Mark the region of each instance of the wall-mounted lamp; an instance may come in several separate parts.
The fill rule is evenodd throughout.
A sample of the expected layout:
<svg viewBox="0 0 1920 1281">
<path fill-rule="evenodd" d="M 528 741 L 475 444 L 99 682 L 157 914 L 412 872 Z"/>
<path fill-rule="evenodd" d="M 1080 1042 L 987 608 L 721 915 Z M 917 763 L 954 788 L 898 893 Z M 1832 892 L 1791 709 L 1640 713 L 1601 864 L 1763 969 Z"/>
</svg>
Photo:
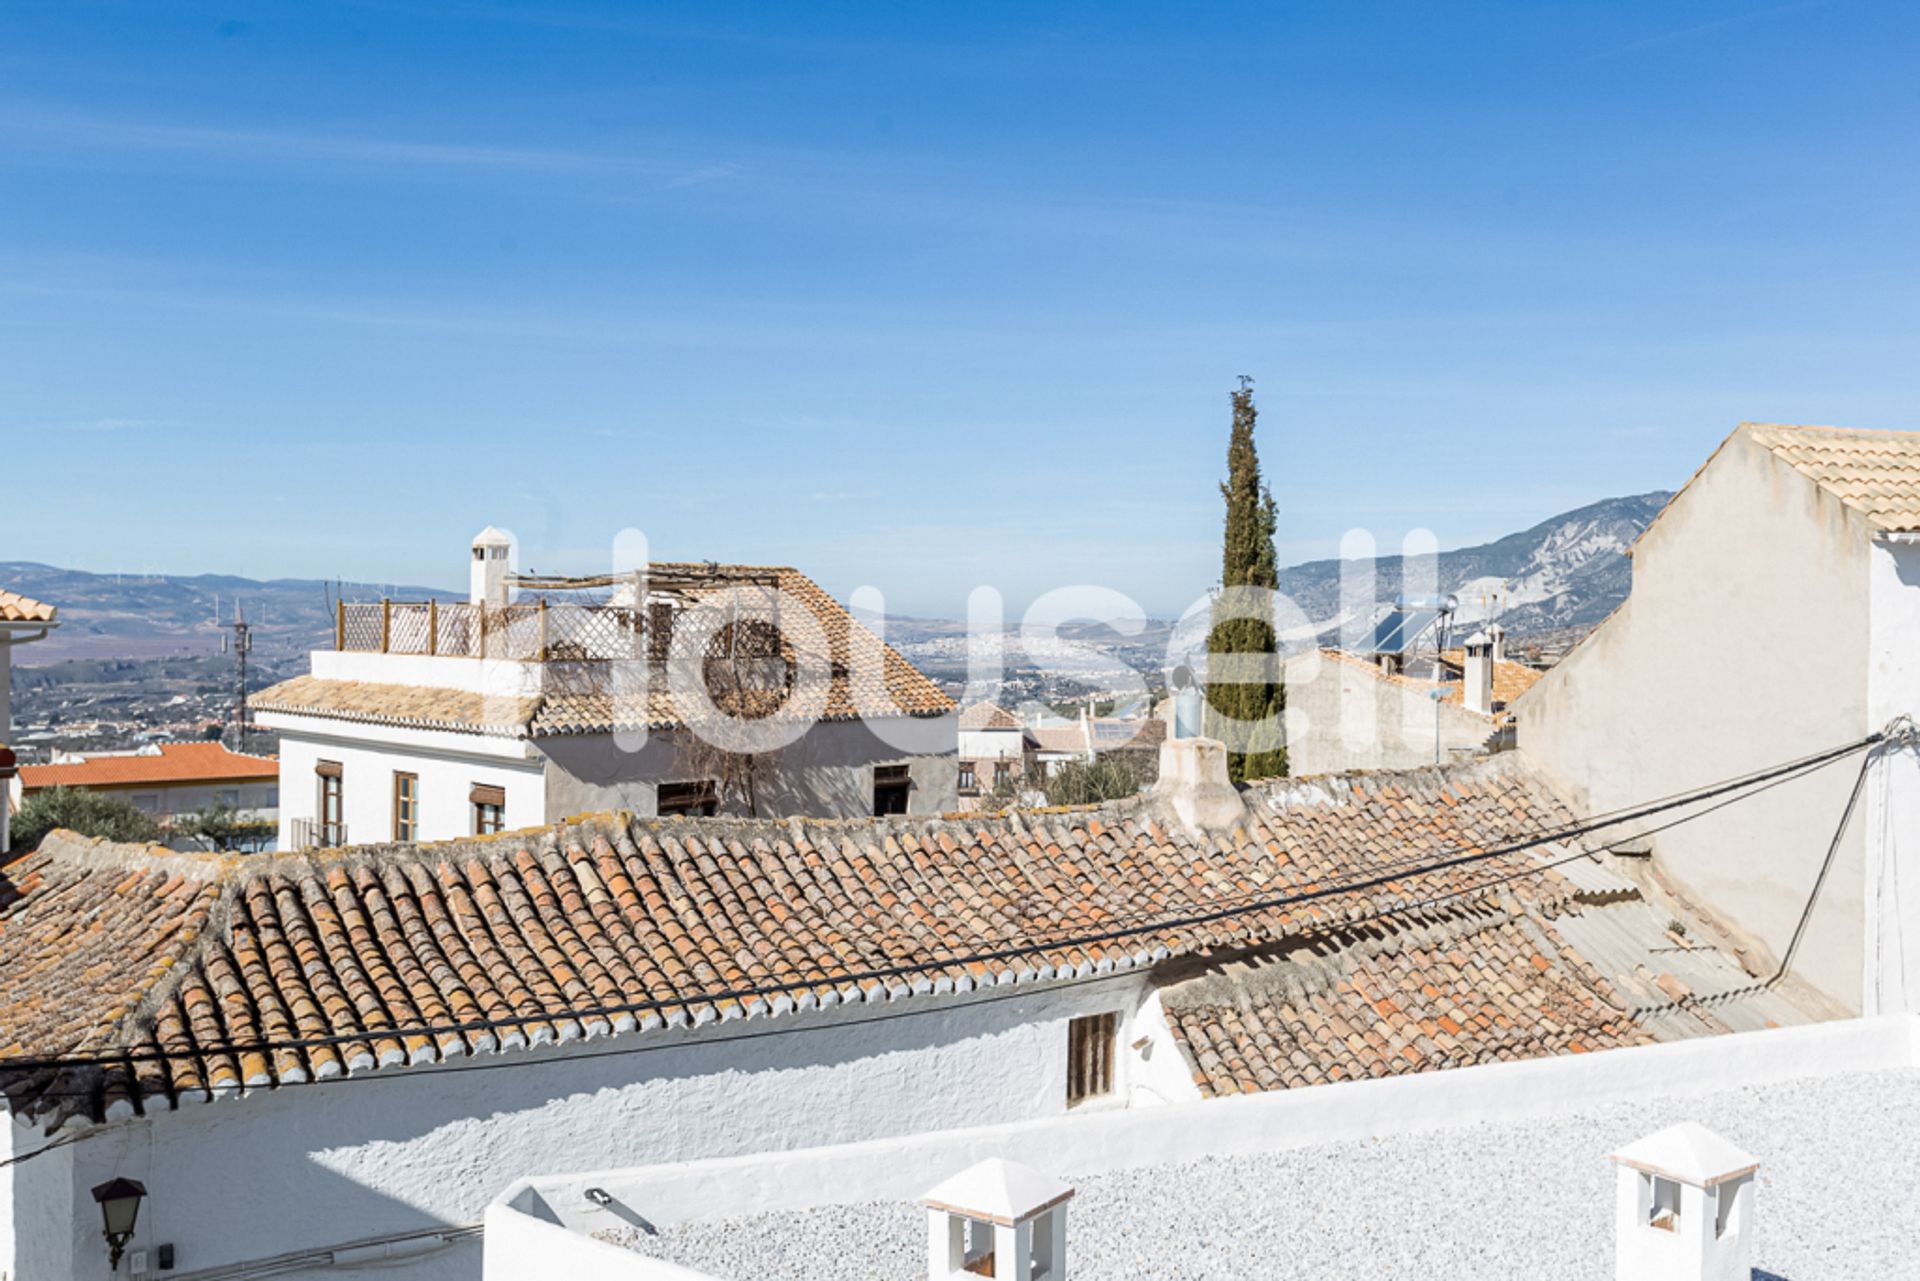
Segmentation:
<svg viewBox="0 0 1920 1281">
<path fill-rule="evenodd" d="M 103 1232 L 110 1250 L 110 1271 L 116 1271 L 127 1244 L 133 1236 L 140 1204 L 146 1193 L 145 1186 L 136 1180 L 116 1178 L 91 1189 L 91 1196 L 100 1205 L 103 1218 Z"/>
<path fill-rule="evenodd" d="M 611 1195 L 603 1189 L 598 1187 L 590 1187 L 584 1190 L 584 1197 L 594 1205 L 603 1208 L 609 1207 L 614 1203 Z"/>
</svg>

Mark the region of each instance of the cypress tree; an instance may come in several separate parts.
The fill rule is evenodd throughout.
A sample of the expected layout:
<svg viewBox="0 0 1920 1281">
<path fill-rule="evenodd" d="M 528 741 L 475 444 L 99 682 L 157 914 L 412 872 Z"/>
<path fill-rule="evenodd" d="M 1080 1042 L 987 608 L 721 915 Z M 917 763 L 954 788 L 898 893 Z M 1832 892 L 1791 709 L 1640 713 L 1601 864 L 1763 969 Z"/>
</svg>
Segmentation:
<svg viewBox="0 0 1920 1281">
<path fill-rule="evenodd" d="M 1229 665 L 1212 661 L 1218 655 L 1269 655 L 1277 674 L 1278 648 L 1270 601 L 1263 601 L 1253 617 L 1221 618 L 1217 603 L 1208 638 L 1209 680 L 1206 695 L 1214 726 L 1209 733 L 1228 742 L 1230 773 L 1235 782 L 1287 774 L 1286 750 L 1280 720 L 1285 704 L 1285 687 L 1279 680 L 1238 684 L 1212 680 L 1214 673 L 1230 677 Z M 1239 389 L 1231 393 L 1232 425 L 1228 454 L 1228 478 L 1220 487 L 1226 508 L 1221 583 L 1224 588 L 1248 587 L 1272 590 L 1277 587 L 1277 562 L 1272 538 L 1276 527 L 1275 502 L 1261 478 L 1254 436 L 1257 415 L 1250 378 L 1242 377 Z"/>
</svg>

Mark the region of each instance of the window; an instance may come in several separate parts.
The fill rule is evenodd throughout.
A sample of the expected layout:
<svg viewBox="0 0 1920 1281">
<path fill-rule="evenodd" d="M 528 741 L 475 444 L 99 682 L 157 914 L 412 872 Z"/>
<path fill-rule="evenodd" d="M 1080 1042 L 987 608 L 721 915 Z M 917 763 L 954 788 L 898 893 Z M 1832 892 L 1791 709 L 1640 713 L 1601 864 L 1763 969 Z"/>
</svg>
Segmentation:
<svg viewBox="0 0 1920 1281">
<path fill-rule="evenodd" d="M 961 761 L 958 766 L 958 789 L 963 792 L 973 792 L 977 787 L 974 761 Z"/>
<path fill-rule="evenodd" d="M 216 798 L 219 804 L 231 808 L 237 809 L 240 804 L 240 791 L 236 789 L 223 789 L 218 792 Z"/>
<path fill-rule="evenodd" d="M 907 813 L 911 785 L 909 767 L 904 765 L 876 766 L 874 772 L 873 812 L 875 816 L 881 816 Z"/>
<path fill-rule="evenodd" d="M 318 809 L 319 827 L 317 844 L 323 847 L 335 847 L 345 843 L 345 825 L 343 819 L 343 773 L 341 763 L 329 761 L 318 761 L 316 767 L 319 795 Z"/>
<path fill-rule="evenodd" d="M 398 841 L 414 841 L 418 836 L 419 786 L 417 774 L 396 771 L 393 776 L 393 840 Z"/>
<path fill-rule="evenodd" d="M 1011 778 L 1011 764 L 1003 761 L 995 763 L 994 772 L 995 787 L 1003 787 Z"/>
<path fill-rule="evenodd" d="M 144 813 L 153 814 L 158 813 L 160 808 L 160 796 L 156 793 L 136 793 L 132 798 L 132 804 Z"/>
<path fill-rule="evenodd" d="M 1069 1027 L 1067 1103 L 1070 1107 L 1112 1093 L 1114 1086 L 1114 1050 L 1117 1028 L 1117 1015 L 1111 1012 L 1071 1019 Z"/>
<path fill-rule="evenodd" d="M 270 808 L 278 808 L 279 804 L 279 790 L 277 785 L 270 785 L 267 789 L 266 807 Z"/>
<path fill-rule="evenodd" d="M 692 782 L 664 783 L 658 786 L 656 811 L 659 816 L 691 816 L 710 817 L 716 815 L 718 807 L 718 785 L 712 779 Z"/>
<path fill-rule="evenodd" d="M 504 831 L 504 789 L 497 786 L 474 784 L 470 792 L 470 804 L 472 812 L 472 831 L 474 835 L 486 835 Z"/>
</svg>

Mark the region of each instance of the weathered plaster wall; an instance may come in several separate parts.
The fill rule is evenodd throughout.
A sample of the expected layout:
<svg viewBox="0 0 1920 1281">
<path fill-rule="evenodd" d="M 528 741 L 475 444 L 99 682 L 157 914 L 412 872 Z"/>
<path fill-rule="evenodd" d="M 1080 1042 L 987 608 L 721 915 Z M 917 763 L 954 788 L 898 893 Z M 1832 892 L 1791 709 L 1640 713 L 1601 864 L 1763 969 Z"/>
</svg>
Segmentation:
<svg viewBox="0 0 1920 1281">
<path fill-rule="evenodd" d="M 1436 735 L 1439 741 L 1438 760 L 1443 764 L 1484 749 L 1495 728 L 1491 720 L 1450 703 L 1435 704 L 1428 690 L 1378 676 L 1354 662 L 1311 653 L 1290 658 L 1285 665 L 1289 770 L 1295 777 L 1355 770 L 1408 769 L 1436 764 Z"/>
<path fill-rule="evenodd" d="M 955 809 L 957 789 L 956 720 L 954 716 L 892 719 L 889 732 L 893 742 L 882 741 L 863 722 L 824 722 L 811 726 L 798 741 L 767 758 L 757 791 L 759 816 L 855 817 L 872 814 L 874 765 L 908 764 L 912 783 L 908 813 L 933 816 Z M 656 793 L 659 782 L 695 781 L 702 773 L 682 759 L 680 732 L 652 733 L 638 750 L 628 751 L 609 735 L 546 738 L 538 744 L 551 763 L 546 782 L 546 812 L 553 817 L 624 808 L 645 816 L 656 813 Z M 745 813 L 743 799 L 732 795 L 723 808 L 724 813 Z"/>
<path fill-rule="evenodd" d="M 1868 1013 L 1920 1012 L 1920 750 L 1907 746 L 1885 752 L 1870 776 L 1862 820 L 1867 861 L 1865 872 L 1865 1005 Z M 1870 574 L 1873 650 L 1869 679 L 1869 724 L 1877 728 L 1902 715 L 1920 719 L 1920 544 L 1879 540 L 1870 549 Z"/>
<path fill-rule="evenodd" d="M 1736 434 L 1649 530 L 1634 552 L 1632 591 L 1625 605 L 1517 702 L 1520 750 L 1568 788 L 1577 804 L 1596 813 L 1652 800 L 1842 744 L 1868 733 L 1868 542 L 1862 520 L 1769 452 Z M 1667 875 L 1742 937 L 1756 967 L 1774 967 L 1801 917 L 1859 766 L 1856 758 L 1656 836 L 1655 858 Z M 1849 832 L 1811 918 L 1796 966 L 1797 974 L 1846 1010 L 1862 1009 L 1863 904 L 1862 833 L 1857 824 Z"/>
<path fill-rule="evenodd" d="M 136 1244 L 176 1243 L 182 1272 L 391 1232 L 475 1222 L 503 1187 L 528 1173 L 678 1161 L 1064 1115 L 1068 1019 L 1076 1014 L 1120 1011 L 1121 1081 L 1110 1106 L 1123 1106 L 1131 1082 L 1130 1019 L 1146 992 L 1144 974 L 1074 984 L 1000 989 L 964 997 L 935 996 L 590 1042 L 253 1094 L 121 1123 L 14 1172 L 40 1209 L 13 1225 L 30 1257 L 58 1262 L 35 1277 L 105 1274 L 105 1260 L 94 1206 L 67 1207 L 62 1200 L 120 1173 L 141 1179 L 150 1191 Z M 412 1281 L 471 1281 L 480 1274 L 480 1249 L 470 1241 L 385 1273 Z M 38 1142 L 37 1134 L 13 1127 L 17 1142 Z"/>
<path fill-rule="evenodd" d="M 474 784 L 502 787 L 506 793 L 505 822 L 509 829 L 541 825 L 548 821 L 542 762 L 528 758 L 526 745 L 519 740 L 344 723 L 280 715 L 270 719 L 281 731 L 280 848 L 291 849 L 293 820 L 319 817 L 319 784 L 314 770 L 320 759 L 340 762 L 343 772 L 343 810 L 349 841 L 361 845 L 392 840 L 393 773 L 401 771 L 417 773 L 420 782 L 421 840 L 442 840 L 472 835 L 470 796 Z"/>
</svg>

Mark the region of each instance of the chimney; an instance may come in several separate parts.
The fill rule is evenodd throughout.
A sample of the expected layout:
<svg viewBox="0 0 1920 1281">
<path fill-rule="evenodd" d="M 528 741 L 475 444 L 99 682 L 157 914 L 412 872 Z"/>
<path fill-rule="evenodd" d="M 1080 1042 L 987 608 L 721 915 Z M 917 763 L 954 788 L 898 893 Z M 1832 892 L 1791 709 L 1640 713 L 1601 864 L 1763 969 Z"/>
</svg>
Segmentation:
<svg viewBox="0 0 1920 1281">
<path fill-rule="evenodd" d="M 511 535 L 489 525 L 472 539 L 472 559 L 470 569 L 470 597 L 472 604 L 493 609 L 503 608 L 509 601 L 506 581 L 512 562 L 513 541 Z"/>
<path fill-rule="evenodd" d="M 1759 1162 L 1752 1156 L 1694 1122 L 1684 1122 L 1637 1141 L 1610 1157 L 1617 1167 L 1616 1199 L 1617 1281 L 1716 1281 L 1749 1278 L 1755 1177 Z"/>
<path fill-rule="evenodd" d="M 995 1158 L 980 1162 L 928 1191 L 920 1200 L 928 1212 L 928 1281 L 968 1281 L 981 1275 L 1007 1281 L 1064 1281 L 1066 1270 L 1066 1205 L 1075 1191 L 1061 1181 L 1024 1165 Z"/>
<path fill-rule="evenodd" d="M 1218 740 L 1198 737 L 1163 740 L 1160 750 L 1159 775 L 1153 793 L 1170 803 L 1177 817 L 1190 830 L 1198 832 L 1229 832 L 1247 819 L 1246 805 L 1230 780 L 1226 745 Z"/>
<path fill-rule="evenodd" d="M 1496 663 L 1506 661 L 1506 634 L 1504 628 L 1496 622 L 1490 625 L 1486 630 L 1492 642 L 1492 658 Z"/>
<path fill-rule="evenodd" d="M 1493 711 L 1493 682 L 1494 642 L 1485 631 L 1478 631 L 1464 642 L 1463 676 L 1464 680 L 1463 701 L 1466 709 L 1485 715 L 1491 715 Z"/>
</svg>

